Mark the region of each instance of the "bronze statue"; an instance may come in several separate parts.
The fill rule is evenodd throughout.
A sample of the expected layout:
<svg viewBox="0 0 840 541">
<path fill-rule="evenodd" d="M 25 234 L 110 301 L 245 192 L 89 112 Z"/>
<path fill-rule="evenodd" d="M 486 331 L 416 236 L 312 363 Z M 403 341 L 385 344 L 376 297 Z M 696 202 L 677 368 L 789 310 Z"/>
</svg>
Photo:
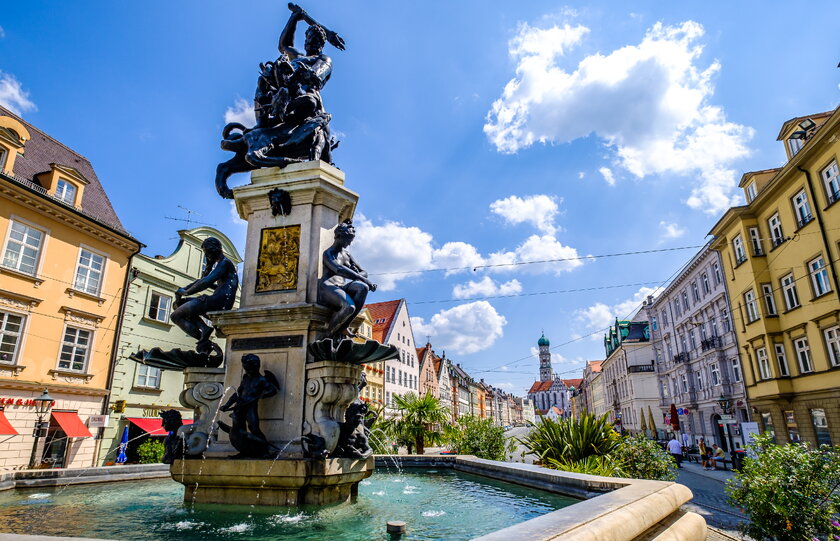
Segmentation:
<svg viewBox="0 0 840 541">
<path fill-rule="evenodd" d="M 203 320 L 208 312 L 231 309 L 234 303 L 239 282 L 235 265 L 223 254 L 221 241 L 214 237 L 207 237 L 201 245 L 205 255 L 205 266 L 201 278 L 176 291 L 175 309 L 170 316 L 171 321 L 190 336 L 198 340 L 196 349 L 200 354 L 220 351 L 217 345 L 209 341 L 214 329 Z M 207 289 L 213 289 L 212 294 L 189 298 L 183 298 Z"/>
<path fill-rule="evenodd" d="M 220 411 L 231 411 L 231 426 L 219 421 L 219 428 L 229 434 L 231 443 L 239 452 L 238 457 L 250 457 L 259 458 L 267 455 L 270 444 L 260 428 L 260 420 L 258 410 L 258 401 L 276 395 L 280 387 L 279 382 L 274 374 L 267 370 L 261 375 L 260 370 L 260 358 L 253 354 L 246 354 L 241 359 L 243 370 L 242 380 L 237 390 L 225 404 L 220 407 Z"/>
<path fill-rule="evenodd" d="M 329 123 L 331 116 L 324 108 L 320 91 L 329 79 L 332 71 L 332 59 L 322 51 L 327 42 L 344 51 L 343 39 L 317 22 L 299 6 L 289 2 L 288 6 L 292 13 L 281 33 L 278 45 L 280 56 L 276 61 L 261 63 L 254 101 L 256 125 L 250 129 L 238 123 L 230 123 L 223 128 L 221 148 L 236 153 L 234 157 L 218 166 L 215 180 L 218 193 L 225 198 L 233 198 L 233 193 L 227 185 L 227 179 L 234 173 L 245 172 L 264 167 L 284 167 L 291 163 L 313 160 L 323 160 L 332 164 L 332 151 L 338 144 L 330 135 Z M 294 41 L 297 24 L 302 21 L 308 24 L 304 44 L 304 52 L 294 48 Z"/>
<path fill-rule="evenodd" d="M 354 337 L 356 333 L 349 331 L 348 327 L 363 308 L 368 293 L 376 290 L 377 286 L 367 278 L 367 274 L 355 261 L 347 249 L 355 237 L 355 230 L 351 220 L 346 220 L 337 226 L 334 232 L 334 243 L 323 252 L 324 273 L 319 283 L 319 302 L 335 311 L 327 323 L 326 338 L 340 339 L 344 333 L 349 337 Z"/>
<path fill-rule="evenodd" d="M 179 428 L 183 425 L 182 416 L 178 410 L 171 409 L 160 411 L 159 414 L 162 419 L 162 426 L 168 433 L 164 441 L 164 446 L 165 450 L 161 462 L 165 464 L 172 464 L 176 458 L 184 458 L 184 449 L 183 438 L 177 434 Z"/>
</svg>

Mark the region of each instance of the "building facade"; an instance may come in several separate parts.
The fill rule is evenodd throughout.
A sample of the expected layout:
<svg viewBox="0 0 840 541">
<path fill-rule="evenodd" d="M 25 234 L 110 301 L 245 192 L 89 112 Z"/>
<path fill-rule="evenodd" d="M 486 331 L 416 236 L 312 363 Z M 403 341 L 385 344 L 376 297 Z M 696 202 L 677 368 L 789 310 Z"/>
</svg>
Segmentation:
<svg viewBox="0 0 840 541">
<path fill-rule="evenodd" d="M 163 370 L 134 362 L 128 357 L 141 350 L 149 350 L 153 348 L 192 350 L 196 342 L 168 319 L 175 300 L 176 290 L 191 283 L 200 277 L 205 264 L 201 244 L 207 237 L 216 237 L 221 241 L 224 254 L 235 264 L 239 264 L 242 260 L 232 242 L 219 231 L 209 227 L 200 227 L 190 230 L 179 230 L 179 242 L 174 252 L 167 257 L 138 254 L 132 258 L 124 309 L 122 313 L 108 406 L 111 413 L 110 423 L 103 432 L 99 457 L 99 465 L 115 462 L 124 429 L 129 428 L 129 443 L 127 453 L 129 461 L 137 460 L 136 449 L 145 439 L 145 434 L 161 437 L 166 436 L 161 427 L 160 411 L 171 409 L 180 410 L 185 420 L 191 420 L 193 411 L 180 405 L 179 398 L 184 378 L 182 371 Z M 224 340 L 214 339 L 224 350 Z"/>
<path fill-rule="evenodd" d="M 373 335 L 376 340 L 385 345 L 393 345 L 399 350 L 399 358 L 385 361 L 384 365 L 385 373 L 385 414 L 389 416 L 395 414 L 394 403 L 394 395 L 402 396 L 410 392 L 418 395 L 419 389 L 419 367 L 407 305 L 405 299 L 384 302 L 365 305 L 370 312 L 373 323 Z"/>
<path fill-rule="evenodd" d="M 3 241 L 0 257 L 0 415 L 8 421 L 0 433 L 0 469 L 27 468 L 36 442 L 33 433 L 37 420 L 32 401 L 47 389 L 54 400 L 51 413 L 44 418 L 48 426 L 34 450 L 35 466 L 84 467 L 96 465 L 111 371 L 111 364 L 130 259 L 140 248 L 140 243 L 125 231 L 89 161 L 4 108 L 0 107 L 0 231 Z"/>
<path fill-rule="evenodd" d="M 528 392 L 528 399 L 532 401 L 535 411 L 539 414 L 545 414 L 552 407 L 557 407 L 560 411 L 562 416 L 571 416 L 568 389 L 564 381 L 554 375 L 551 361 L 550 342 L 543 333 L 538 342 L 540 379 L 532 384 Z"/>
<path fill-rule="evenodd" d="M 360 394 L 360 399 L 368 403 L 371 407 L 377 411 L 381 411 L 384 407 L 384 400 L 385 362 L 364 363 L 363 366 L 367 384 Z M 359 315 L 356 323 L 358 328 L 356 341 L 362 343 L 366 340 L 373 340 L 373 319 L 368 308 L 363 308 Z"/>
<path fill-rule="evenodd" d="M 795 118 L 784 123 L 778 137 L 785 145 L 788 160 L 781 168 L 745 173 L 740 184 L 746 195 L 747 204 L 729 209 L 710 231 L 714 237 L 712 248 L 719 251 L 733 307 L 733 323 L 738 340 L 747 395 L 761 429 L 772 434 L 777 442 L 840 443 L 840 285 L 837 266 L 840 258 L 840 174 L 838 167 L 840 152 L 840 115 L 836 110 Z"/>
<path fill-rule="evenodd" d="M 425 347 L 415 349 L 419 364 L 419 391 L 420 395 L 430 394 L 436 398 L 440 398 L 440 394 L 438 384 L 438 377 L 435 366 L 436 362 L 441 360 L 434 352 L 430 343 L 426 343 Z"/>
<path fill-rule="evenodd" d="M 647 411 L 647 407 L 658 408 L 659 404 L 653 347 L 650 342 L 649 324 L 644 318 L 644 312 L 640 311 L 631 321 L 617 321 L 605 337 L 606 358 L 602 364 L 602 376 L 604 381 L 605 407 L 610 413 L 613 423 L 624 432 L 641 433 L 643 428 L 643 421 L 640 417 L 640 411 Z"/>
<path fill-rule="evenodd" d="M 707 444 L 717 443 L 726 451 L 743 447 L 740 423 L 750 421 L 736 338 L 731 322 L 731 307 L 722 273 L 722 262 L 719 254 L 707 245 L 701 249 L 655 299 L 651 297 L 645 302 L 644 309 L 651 324 L 651 337 L 657 361 L 660 421 L 670 414 L 672 404 L 679 413 L 681 433 L 688 435 L 688 441 L 696 442 L 699 437 L 704 437 Z M 733 415 L 736 423 L 723 423 L 720 415 Z M 663 439 L 668 428 L 663 424 L 656 424 Z M 725 413 L 721 408 L 721 399 L 731 406 Z"/>
</svg>

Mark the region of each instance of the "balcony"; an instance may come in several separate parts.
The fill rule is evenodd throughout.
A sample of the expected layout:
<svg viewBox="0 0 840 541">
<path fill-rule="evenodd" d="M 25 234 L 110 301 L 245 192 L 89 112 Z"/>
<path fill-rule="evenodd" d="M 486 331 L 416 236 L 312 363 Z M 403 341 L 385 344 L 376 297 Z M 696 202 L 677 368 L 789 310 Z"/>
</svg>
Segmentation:
<svg viewBox="0 0 840 541">
<path fill-rule="evenodd" d="M 648 364 L 646 365 L 632 365 L 628 366 L 628 373 L 651 373 L 655 372 L 655 366 L 652 364 Z"/>
<path fill-rule="evenodd" d="M 806 215 L 797 217 L 797 229 L 800 229 L 815 219 L 813 217 L 810 213 Z"/>
<path fill-rule="evenodd" d="M 775 248 L 779 246 L 785 242 L 787 238 L 783 237 L 774 237 L 773 236 L 772 241 L 773 248 Z"/>
<path fill-rule="evenodd" d="M 690 356 L 688 352 L 683 352 L 676 354 L 674 357 L 674 362 L 677 363 L 686 363 L 690 361 Z"/>
<path fill-rule="evenodd" d="M 715 336 L 701 341 L 701 349 L 703 352 L 708 351 L 712 349 L 719 348 L 723 347 L 723 338 Z"/>
</svg>

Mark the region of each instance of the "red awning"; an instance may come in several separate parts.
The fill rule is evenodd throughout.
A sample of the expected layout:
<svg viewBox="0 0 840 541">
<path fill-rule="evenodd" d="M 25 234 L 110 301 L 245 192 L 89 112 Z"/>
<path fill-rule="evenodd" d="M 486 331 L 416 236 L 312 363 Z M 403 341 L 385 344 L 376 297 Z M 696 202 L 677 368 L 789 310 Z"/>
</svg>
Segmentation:
<svg viewBox="0 0 840 541">
<path fill-rule="evenodd" d="M 52 416 L 65 433 L 67 437 L 92 437 L 91 433 L 79 417 L 76 412 L 57 411 L 53 411 Z"/>
<path fill-rule="evenodd" d="M 0 435 L 17 435 L 19 434 L 12 426 L 5 416 L 3 410 L 0 410 Z"/>
<path fill-rule="evenodd" d="M 169 433 L 162 427 L 162 418 L 158 417 L 152 418 L 128 418 L 128 421 L 134 424 L 142 430 L 146 432 L 151 436 L 165 436 Z M 184 419 L 182 424 L 188 425 L 193 423 L 193 420 L 188 419 Z"/>
</svg>

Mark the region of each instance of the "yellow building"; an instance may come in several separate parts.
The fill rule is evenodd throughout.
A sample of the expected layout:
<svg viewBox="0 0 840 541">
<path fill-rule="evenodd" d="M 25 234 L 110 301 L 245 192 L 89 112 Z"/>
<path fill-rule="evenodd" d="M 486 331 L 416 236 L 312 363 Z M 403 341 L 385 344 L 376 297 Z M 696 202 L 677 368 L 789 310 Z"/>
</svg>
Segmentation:
<svg viewBox="0 0 840 541">
<path fill-rule="evenodd" d="M 367 385 L 362 391 L 360 397 L 362 400 L 369 403 L 372 409 L 377 410 L 384 408 L 384 362 L 377 362 L 363 365 L 365 374 L 367 379 Z M 356 342 L 362 342 L 373 339 L 373 328 L 374 322 L 369 310 L 367 308 L 363 308 L 354 323 L 358 325 L 358 335 Z"/>
<path fill-rule="evenodd" d="M 88 160 L 0 106 L 0 281 L 0 443 L 0 470 L 26 468 L 33 452 L 33 431 L 38 419 L 32 400 L 40 396 L 46 387 L 54 401 L 51 412 L 45 417 L 33 462 L 57 467 L 81 467 L 95 465 L 98 446 L 92 437 L 99 435 L 109 385 L 112 353 L 126 281 L 128 261 L 141 245 L 124 230 Z"/>
<path fill-rule="evenodd" d="M 840 176 L 837 171 L 840 154 L 840 114 L 835 110 L 806 117 L 795 118 L 784 123 L 778 138 L 785 143 L 787 162 L 780 168 L 746 173 L 739 184 L 745 191 L 747 205 L 730 208 L 710 232 L 715 238 L 712 247 L 721 253 L 731 299 L 733 323 L 737 333 L 748 399 L 762 429 L 774 433 L 777 442 L 804 441 L 815 443 L 840 443 L 840 285 L 836 268 L 840 251 Z"/>
</svg>

